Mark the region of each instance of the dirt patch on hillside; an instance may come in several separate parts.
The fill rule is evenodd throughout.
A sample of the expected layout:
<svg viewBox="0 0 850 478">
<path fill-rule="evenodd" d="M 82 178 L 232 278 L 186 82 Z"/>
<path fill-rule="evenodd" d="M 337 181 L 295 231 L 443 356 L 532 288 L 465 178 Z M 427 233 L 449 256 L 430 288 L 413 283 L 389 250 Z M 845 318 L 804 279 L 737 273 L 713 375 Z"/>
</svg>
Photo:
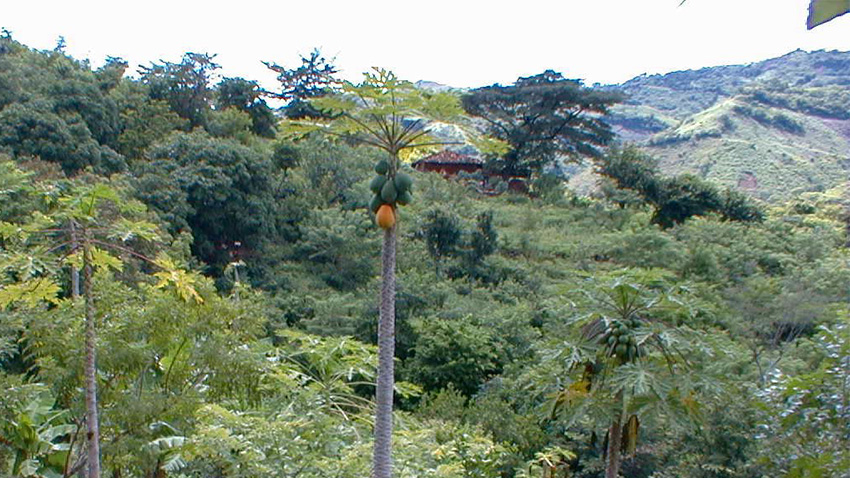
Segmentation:
<svg viewBox="0 0 850 478">
<path fill-rule="evenodd" d="M 823 122 L 832 129 L 839 133 L 846 139 L 850 142 L 850 120 L 824 119 Z"/>
</svg>

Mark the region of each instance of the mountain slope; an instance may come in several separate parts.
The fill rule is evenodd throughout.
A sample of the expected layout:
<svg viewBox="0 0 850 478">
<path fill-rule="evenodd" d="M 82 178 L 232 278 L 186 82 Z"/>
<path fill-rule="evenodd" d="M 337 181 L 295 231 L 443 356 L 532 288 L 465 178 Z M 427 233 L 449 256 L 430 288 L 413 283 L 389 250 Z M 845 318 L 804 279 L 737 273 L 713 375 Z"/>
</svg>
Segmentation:
<svg viewBox="0 0 850 478">
<path fill-rule="evenodd" d="M 728 186 L 738 187 L 758 197 L 769 200 L 781 200 L 805 191 L 829 189 L 845 181 L 850 173 L 850 52 L 810 52 L 796 51 L 781 57 L 749 65 L 725 66 L 639 77 L 615 87 L 627 94 L 628 100 L 614 109 L 611 121 L 623 141 L 638 143 L 661 160 L 662 169 L 671 174 L 686 172 L 695 173 Z"/>
</svg>

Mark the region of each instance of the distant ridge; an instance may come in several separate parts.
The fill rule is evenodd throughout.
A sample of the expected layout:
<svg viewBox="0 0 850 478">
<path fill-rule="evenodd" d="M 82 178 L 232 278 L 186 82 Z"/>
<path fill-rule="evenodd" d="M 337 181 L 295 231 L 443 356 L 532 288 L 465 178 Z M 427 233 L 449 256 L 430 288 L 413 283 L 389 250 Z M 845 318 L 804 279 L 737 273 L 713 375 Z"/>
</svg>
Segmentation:
<svg viewBox="0 0 850 478">
<path fill-rule="evenodd" d="M 734 187 L 766 200 L 783 200 L 802 192 L 833 189 L 850 179 L 850 52 L 796 50 L 780 57 L 745 65 L 732 65 L 673 72 L 661 75 L 641 75 L 622 84 L 603 87 L 619 89 L 627 95 L 627 101 L 615 107 L 610 120 L 622 141 L 636 143 L 660 159 L 662 169 L 669 174 L 693 173 L 727 186 Z M 587 183 L 589 178 L 575 178 L 578 183 Z"/>
<path fill-rule="evenodd" d="M 622 90 L 628 99 L 613 109 L 609 120 L 622 142 L 636 144 L 658 158 L 663 171 L 669 174 L 693 173 L 728 187 L 738 188 L 764 200 L 783 200 L 803 192 L 833 189 L 850 180 L 850 52 L 796 50 L 783 56 L 749 64 L 720 66 L 650 75 L 640 75 L 619 85 L 606 85 L 599 88 Z M 566 166 L 560 170 L 569 177 L 574 188 L 587 193 L 597 180 L 587 167 Z M 463 90 L 431 81 L 418 81 L 416 86 L 437 91 Z"/>
</svg>

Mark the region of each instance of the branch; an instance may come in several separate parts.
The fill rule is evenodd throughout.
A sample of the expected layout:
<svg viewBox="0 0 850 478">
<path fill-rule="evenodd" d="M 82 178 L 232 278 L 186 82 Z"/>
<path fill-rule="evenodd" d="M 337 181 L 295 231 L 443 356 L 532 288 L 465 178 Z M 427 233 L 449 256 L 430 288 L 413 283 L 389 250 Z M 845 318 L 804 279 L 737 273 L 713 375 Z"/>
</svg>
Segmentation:
<svg viewBox="0 0 850 478">
<path fill-rule="evenodd" d="M 363 138 L 355 136 L 348 134 L 338 133 L 329 131 L 325 131 L 322 133 L 342 138 L 361 142 L 367 144 L 371 145 L 384 150 L 389 151 L 389 148 L 385 145 L 381 143 Z"/>
<path fill-rule="evenodd" d="M 383 137 L 371 128 L 365 123 L 352 115 L 345 112 L 344 116 L 352 120 L 358 125 L 364 129 L 375 138 L 379 144 L 380 144 Z M 382 145 L 380 147 L 384 149 L 389 149 L 389 145 L 386 146 Z"/>
<path fill-rule="evenodd" d="M 464 142 L 452 141 L 450 142 L 431 142 L 414 144 L 410 144 L 403 146 L 398 149 L 403 149 L 420 147 L 427 146 L 450 145 L 461 145 L 465 144 Z"/>
<path fill-rule="evenodd" d="M 100 245 L 117 250 L 123 252 L 127 253 L 159 268 L 165 270 L 165 268 L 160 265 L 150 258 L 144 255 L 127 248 L 95 239 L 90 239 L 91 242 Z"/>
</svg>

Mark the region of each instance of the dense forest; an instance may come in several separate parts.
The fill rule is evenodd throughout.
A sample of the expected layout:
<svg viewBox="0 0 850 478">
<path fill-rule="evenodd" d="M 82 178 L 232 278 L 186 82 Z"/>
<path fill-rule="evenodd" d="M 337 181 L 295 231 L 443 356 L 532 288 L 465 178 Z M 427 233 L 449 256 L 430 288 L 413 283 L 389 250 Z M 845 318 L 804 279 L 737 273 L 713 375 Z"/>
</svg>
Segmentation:
<svg viewBox="0 0 850 478">
<path fill-rule="evenodd" d="M 315 52 L 294 66 L 266 63 L 278 75 L 279 89 L 266 92 L 253 80 L 220 77 L 214 54 L 187 53 L 177 62 L 157 61 L 133 70 L 118 57 L 96 69 L 62 52 L 29 49 L 6 33 L 0 39 L 0 420 L 0 477 L 361 478 L 371 471 L 378 374 L 378 317 L 386 294 L 387 239 L 393 230 L 395 382 L 391 381 L 392 473 L 402 478 L 733 477 L 850 477 L 850 200 L 847 181 L 780 194 L 749 194 L 668 168 L 649 152 L 617 139 L 617 127 L 636 98 L 610 88 L 590 88 L 551 72 L 466 92 L 422 90 L 379 69 L 357 84 L 338 81 L 333 63 Z M 461 140 L 475 146 L 487 162 L 483 171 L 451 177 L 411 169 L 410 162 Z M 570 190 L 561 174 L 565 162 L 591 164 L 597 186 L 586 196 Z M 773 83 L 744 91 L 763 106 L 796 99 Z M 826 90 L 846 100 L 846 86 Z"/>
</svg>

